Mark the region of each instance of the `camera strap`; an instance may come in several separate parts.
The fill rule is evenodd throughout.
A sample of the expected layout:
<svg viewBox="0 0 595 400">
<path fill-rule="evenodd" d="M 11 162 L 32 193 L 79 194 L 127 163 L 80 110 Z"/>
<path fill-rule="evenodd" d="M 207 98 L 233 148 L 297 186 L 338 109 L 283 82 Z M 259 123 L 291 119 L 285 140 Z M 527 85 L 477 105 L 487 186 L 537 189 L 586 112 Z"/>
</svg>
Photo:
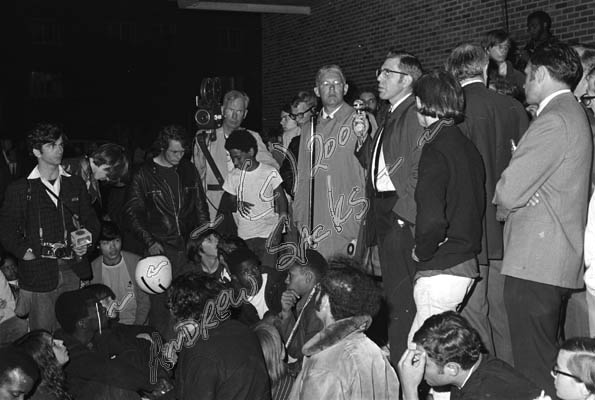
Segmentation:
<svg viewBox="0 0 595 400">
<path fill-rule="evenodd" d="M 57 195 L 48 187 L 40 180 L 41 183 L 44 187 L 47 193 L 49 194 L 58 200 L 58 201 L 63 211 L 64 207 L 72 216 L 73 220 L 73 224 L 74 224 L 76 229 L 80 229 L 82 227 L 80 223 L 79 215 L 77 213 L 73 212 L 71 208 L 66 205 L 62 200 L 59 195 Z"/>
<path fill-rule="evenodd" d="M 224 180 L 211 154 L 207 147 L 206 142 L 203 138 L 196 138 L 197 142 L 206 159 L 206 160 L 210 167 L 221 188 L 221 191 L 224 183 Z"/>
</svg>

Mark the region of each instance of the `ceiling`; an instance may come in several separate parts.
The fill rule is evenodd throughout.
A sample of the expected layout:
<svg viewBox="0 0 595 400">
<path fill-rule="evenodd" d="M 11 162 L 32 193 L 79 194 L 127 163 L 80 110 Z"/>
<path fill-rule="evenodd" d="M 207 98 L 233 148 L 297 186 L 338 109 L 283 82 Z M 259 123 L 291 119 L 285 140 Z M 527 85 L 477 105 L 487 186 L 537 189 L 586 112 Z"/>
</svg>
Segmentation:
<svg viewBox="0 0 595 400">
<path fill-rule="evenodd" d="M 246 12 L 265 13 L 297 14 L 308 15 L 310 14 L 309 0 L 213 0 L 209 1 L 189 0 L 177 0 L 178 7 L 182 9 L 209 10 Z"/>
</svg>

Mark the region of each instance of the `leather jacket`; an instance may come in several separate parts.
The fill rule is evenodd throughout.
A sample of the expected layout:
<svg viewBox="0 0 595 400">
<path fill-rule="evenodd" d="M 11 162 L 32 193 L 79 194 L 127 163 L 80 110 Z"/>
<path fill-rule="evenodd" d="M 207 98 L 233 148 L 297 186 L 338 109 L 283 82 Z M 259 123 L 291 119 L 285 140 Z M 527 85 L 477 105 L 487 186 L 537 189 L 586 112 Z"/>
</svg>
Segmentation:
<svg viewBox="0 0 595 400">
<path fill-rule="evenodd" d="M 177 248 L 180 247 L 180 239 L 186 240 L 191 231 L 196 227 L 209 222 L 209 215 L 204 190 L 198 173 L 193 165 L 188 161 L 184 159 L 175 168 L 180 181 L 179 201 L 176 205 L 176 198 L 166 180 L 158 174 L 157 166 L 151 158 L 142 165 L 132 178 L 125 207 L 125 216 L 133 233 L 142 240 L 147 249 L 156 242 L 173 246 Z"/>
</svg>

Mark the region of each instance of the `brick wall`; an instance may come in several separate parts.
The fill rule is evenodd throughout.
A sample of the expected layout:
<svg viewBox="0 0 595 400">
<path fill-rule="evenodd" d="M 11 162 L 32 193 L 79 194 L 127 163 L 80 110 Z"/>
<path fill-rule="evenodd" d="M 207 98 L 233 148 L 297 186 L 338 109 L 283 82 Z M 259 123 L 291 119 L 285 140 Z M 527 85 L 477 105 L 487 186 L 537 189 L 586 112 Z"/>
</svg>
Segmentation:
<svg viewBox="0 0 595 400">
<path fill-rule="evenodd" d="M 262 18 L 263 78 L 263 127 L 270 128 L 278 125 L 280 107 L 300 90 L 313 88 L 316 70 L 324 64 L 335 63 L 341 66 L 351 87 L 375 87 L 374 70 L 379 67 L 389 49 L 403 49 L 417 54 L 426 70 L 441 65 L 451 48 L 462 41 L 478 42 L 482 34 L 492 29 L 504 28 L 507 15 L 510 35 L 522 46 L 527 41 L 526 16 L 534 10 L 541 9 L 549 13 L 552 18 L 552 30 L 560 40 L 590 43 L 595 43 L 595 9 L 593 0 L 508 0 L 506 14 L 503 0 L 316 0 L 311 2 L 311 15 L 307 16 L 265 14 Z"/>
</svg>

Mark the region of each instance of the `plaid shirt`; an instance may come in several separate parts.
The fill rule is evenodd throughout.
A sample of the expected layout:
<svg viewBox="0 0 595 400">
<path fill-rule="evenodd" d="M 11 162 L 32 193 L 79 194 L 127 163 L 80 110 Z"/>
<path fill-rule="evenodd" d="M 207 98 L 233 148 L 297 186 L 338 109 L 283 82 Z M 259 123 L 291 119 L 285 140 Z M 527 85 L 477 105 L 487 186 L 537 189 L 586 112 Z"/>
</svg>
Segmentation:
<svg viewBox="0 0 595 400">
<path fill-rule="evenodd" d="M 58 262 L 54 259 L 41 258 L 41 247 L 40 226 L 43 230 L 43 241 L 47 243 L 63 242 L 66 234 L 66 241 L 70 246 L 70 232 L 75 230 L 72 213 L 78 214 L 81 225 L 91 232 L 95 239 L 99 232 L 99 220 L 90 205 L 89 195 L 81 177 L 62 174 L 58 207 L 54 204 L 39 178 L 35 179 L 20 179 L 14 182 L 8 187 L 0 214 L 0 241 L 4 247 L 19 258 L 18 274 L 20 287 L 26 290 L 37 292 L 47 292 L 55 289 L 58 284 Z M 71 268 L 83 279 L 91 276 L 89 261 L 84 257 L 82 261 L 70 260 Z M 28 248 L 32 249 L 36 259 L 28 261 L 22 259 Z"/>
</svg>

